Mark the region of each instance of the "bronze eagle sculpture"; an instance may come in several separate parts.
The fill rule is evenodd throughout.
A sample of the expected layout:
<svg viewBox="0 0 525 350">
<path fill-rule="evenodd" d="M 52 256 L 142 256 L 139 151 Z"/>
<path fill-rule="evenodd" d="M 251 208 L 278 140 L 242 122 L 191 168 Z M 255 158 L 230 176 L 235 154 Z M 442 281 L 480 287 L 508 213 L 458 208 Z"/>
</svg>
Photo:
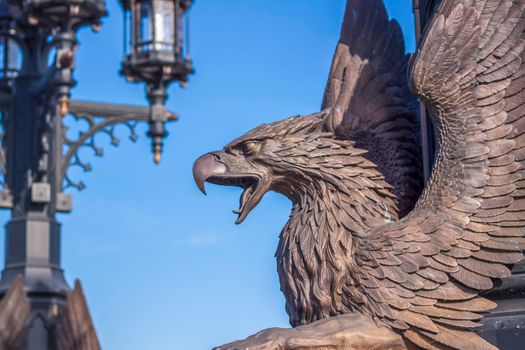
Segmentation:
<svg viewBox="0 0 525 350">
<path fill-rule="evenodd" d="M 197 185 L 204 191 L 204 182 L 243 187 L 236 223 L 241 223 L 269 190 L 288 196 L 293 205 L 291 216 L 282 231 L 276 254 L 278 272 L 292 329 L 268 329 L 244 340 L 225 345 L 219 349 L 425 349 L 487 350 L 497 349 L 476 334 L 485 313 L 497 305 L 481 295 L 492 287 L 494 280 L 510 276 L 510 267 L 521 260 L 525 233 L 525 0 L 443 0 L 437 8 L 412 60 L 406 54 L 399 24 L 389 19 L 381 0 L 349 0 L 339 41 L 326 88 L 322 111 L 311 115 L 294 117 L 258 127 L 226 145 L 223 150 L 206 154 L 195 162 L 193 171 Z M 421 169 L 412 99 L 409 88 L 431 112 L 439 144 L 439 149 L 431 176 L 421 194 Z"/>
</svg>

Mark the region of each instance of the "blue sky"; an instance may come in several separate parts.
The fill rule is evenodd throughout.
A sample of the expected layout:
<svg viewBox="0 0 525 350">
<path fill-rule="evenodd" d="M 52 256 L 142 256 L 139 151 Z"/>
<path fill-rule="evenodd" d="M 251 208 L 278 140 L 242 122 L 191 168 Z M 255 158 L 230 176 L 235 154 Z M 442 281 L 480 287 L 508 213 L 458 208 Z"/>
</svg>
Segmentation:
<svg viewBox="0 0 525 350">
<path fill-rule="evenodd" d="M 279 289 L 274 255 L 280 230 L 287 220 L 291 206 L 287 198 L 270 193 L 241 226 L 234 225 L 235 215 L 230 212 L 238 206 L 239 189 L 208 185 L 208 197 L 204 197 L 195 186 L 191 174 L 192 163 L 201 154 L 221 147 L 229 141 L 261 123 L 318 111 L 332 56 L 337 41 L 344 8 L 344 0 L 317 1 L 309 0 L 197 0 L 191 12 L 191 46 L 197 74 L 193 76 L 187 89 L 171 87 L 168 107 L 182 116 L 180 121 L 171 125 L 161 166 L 154 166 L 144 128 L 140 129 L 141 139 L 135 144 L 128 141 L 125 127 L 118 130 L 123 142 L 119 148 L 112 148 L 102 134 L 99 139 L 105 146 L 105 158 L 94 158 L 86 152 L 85 156 L 92 161 L 94 172 L 86 174 L 71 172 L 87 184 L 87 190 L 74 194 L 74 213 L 58 217 L 63 224 L 63 263 L 68 281 L 81 278 L 103 349 L 120 350 L 209 349 L 213 346 L 247 336 L 263 328 L 288 326 L 283 297 Z M 87 29 L 80 31 L 75 75 L 79 82 L 73 93 L 74 98 L 122 103 L 145 104 L 143 87 L 125 82 L 117 73 L 122 59 L 122 13 L 116 0 L 108 2 L 110 16 L 104 20 L 101 32 L 96 34 Z M 410 52 L 414 47 L 413 19 L 410 0 L 387 0 L 388 12 L 402 23 Z"/>
</svg>

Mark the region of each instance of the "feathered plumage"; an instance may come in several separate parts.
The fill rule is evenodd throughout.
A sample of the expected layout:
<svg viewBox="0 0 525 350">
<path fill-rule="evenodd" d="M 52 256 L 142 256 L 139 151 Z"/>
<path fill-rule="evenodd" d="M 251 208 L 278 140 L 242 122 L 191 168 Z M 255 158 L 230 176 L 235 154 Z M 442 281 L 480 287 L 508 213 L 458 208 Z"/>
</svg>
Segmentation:
<svg viewBox="0 0 525 350">
<path fill-rule="evenodd" d="M 402 31 L 396 20 L 389 20 L 382 0 L 348 0 L 346 8 L 345 17 L 339 42 L 337 46 L 323 100 L 322 109 L 330 108 L 330 116 L 326 119 L 325 127 L 337 137 L 355 141 L 357 147 L 365 149 L 369 152 L 366 157 L 375 163 L 386 179 L 394 188 L 394 193 L 398 198 L 398 207 L 402 217 L 410 211 L 417 200 L 423 187 L 418 130 L 419 126 L 416 118 L 417 100 L 409 91 L 407 81 L 407 70 L 409 57 L 406 53 Z"/>
<path fill-rule="evenodd" d="M 320 319 L 352 312 L 370 316 L 400 334 L 408 341 L 423 349 L 489 350 L 496 349 L 474 333 L 485 313 L 497 306 L 479 294 L 492 288 L 494 279 L 510 276 L 510 266 L 523 258 L 522 248 L 525 238 L 525 69 L 523 62 L 525 41 L 525 0 L 442 0 L 412 62 L 410 76 L 412 89 L 432 112 L 440 147 L 431 177 L 413 210 L 399 220 L 397 206 L 410 209 L 417 192 L 419 165 L 413 117 L 409 112 L 411 102 L 402 73 L 407 69 L 399 25 L 389 21 L 380 0 L 350 0 L 324 99 L 325 111 L 306 117 L 296 117 L 256 128 L 226 146 L 224 150 L 205 155 L 195 163 L 194 172 L 197 183 L 202 189 L 204 181 L 244 187 L 238 221 L 242 221 L 267 191 L 273 190 L 288 196 L 293 202 L 292 215 L 281 233 L 277 256 L 281 288 L 286 297 L 286 308 L 293 325 L 307 324 Z"/>
<path fill-rule="evenodd" d="M 23 287 L 23 280 L 22 276 L 18 276 L 14 281 L 10 289 L 0 302 L 0 349 L 13 350 L 20 350 L 26 347 L 27 322 L 30 310 L 30 305 Z"/>
<path fill-rule="evenodd" d="M 84 296 L 80 281 L 76 280 L 74 290 L 67 294 L 67 300 L 61 314 L 61 319 L 58 325 L 57 331 L 58 345 L 58 349 L 63 350 L 100 350 L 100 347 L 94 326 L 92 322 L 86 300 Z"/>
</svg>

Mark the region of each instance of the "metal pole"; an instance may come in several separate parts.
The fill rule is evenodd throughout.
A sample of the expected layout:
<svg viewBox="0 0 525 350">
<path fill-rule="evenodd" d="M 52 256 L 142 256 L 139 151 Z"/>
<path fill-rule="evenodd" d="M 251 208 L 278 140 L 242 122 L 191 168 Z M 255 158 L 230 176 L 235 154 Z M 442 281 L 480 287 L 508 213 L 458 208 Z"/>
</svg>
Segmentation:
<svg viewBox="0 0 525 350">
<path fill-rule="evenodd" d="M 60 259 L 60 234 L 61 228 L 55 217 L 55 205 L 53 201 L 57 198 L 56 165 L 60 157 L 61 143 L 60 129 L 56 128 L 56 112 L 49 108 L 49 100 L 32 94 L 33 88 L 41 76 L 29 74 L 22 74 L 15 81 L 12 108 L 7 120 L 7 170 L 6 183 L 12 195 L 12 215 L 6 226 L 5 265 L 0 282 L 0 293 L 5 294 L 18 274 L 24 276 L 24 285 L 31 303 L 27 344 L 27 350 L 45 350 L 52 341 L 52 328 L 57 306 L 63 304 L 69 288 L 64 277 Z"/>
<path fill-rule="evenodd" d="M 23 286 L 30 303 L 26 334 L 21 350 L 72 350 L 81 344 L 91 344 L 90 350 L 100 349 L 80 286 L 71 293 L 61 266 L 61 225 L 56 219 L 56 212 L 71 212 L 71 197 L 62 193 L 68 188 L 84 189 L 84 183 L 71 179 L 67 173 L 69 166 L 76 166 L 86 171 L 91 171 L 91 165 L 80 158 L 78 151 L 85 146 L 99 156 L 104 152 L 95 139 L 97 133 L 102 132 L 110 137 L 111 144 L 115 146 L 120 142 L 113 129 L 117 123 L 126 126 L 132 141 L 137 139 L 136 127 L 139 122 L 149 122 L 155 160 L 159 163 L 163 139 L 167 135 L 165 123 L 177 120 L 177 116 L 165 109 L 164 104 L 167 97 L 166 86 L 178 77 L 162 75 L 158 84 L 148 84 L 148 98 L 152 108 L 81 101 L 70 101 L 70 90 L 75 84 L 73 77 L 76 30 L 87 24 L 97 24 L 106 13 L 102 0 L 62 1 L 68 10 L 57 17 L 53 1 L 26 0 L 21 7 L 0 1 L 4 6 L 16 6 L 7 9 L 0 19 L 9 20 L 13 30 L 1 33 L 6 43 L 4 54 L 9 55 L 7 42 L 12 39 L 21 49 L 22 67 L 12 80 L 6 64 L 0 88 L 0 116 L 4 133 L 0 137 L 0 171 L 4 173 L 3 189 L 0 193 L 0 207 L 11 210 L 11 217 L 5 228 L 5 264 L 0 281 L 0 297 L 4 296 L 16 282 L 23 280 Z M 88 129 L 73 138 L 64 133 L 63 118 L 66 114 L 88 123 Z M 49 54 L 56 52 L 50 65 Z M 0 339 L 0 348 L 3 349 L 4 339 Z M 191 70 L 185 69 L 184 74 L 189 74 Z M 3 63 L 9 62 L 6 55 Z"/>
<path fill-rule="evenodd" d="M 437 144 L 434 135 L 433 125 L 428 112 L 423 103 L 421 103 L 419 108 L 421 129 L 421 144 L 423 168 L 425 183 L 429 179 L 433 165 L 436 151 L 436 146 Z M 413 0 L 413 10 L 415 25 L 416 43 L 419 43 L 428 20 L 425 15 L 427 12 L 428 5 L 426 0 Z"/>
<path fill-rule="evenodd" d="M 56 316 L 60 306 L 65 303 L 67 293 L 70 289 L 66 283 L 61 265 L 60 248 L 61 225 L 57 221 L 55 216 L 56 200 L 60 185 L 57 180 L 62 149 L 62 136 L 61 123 L 57 114 L 52 91 L 52 80 L 44 74 L 47 66 L 42 64 L 41 50 L 45 39 L 40 30 L 29 30 L 26 36 L 26 47 L 22 70 L 19 75 L 13 82 L 11 103 L 6 114 L 4 147 L 6 155 L 5 185 L 9 190 L 12 198 L 11 209 L 11 218 L 6 225 L 5 256 L 5 265 L 0 282 L 0 293 L 5 295 L 17 276 L 21 274 L 24 278 L 24 287 L 31 305 L 28 323 L 26 346 L 27 350 L 45 350 L 54 348 L 53 329 Z"/>
</svg>

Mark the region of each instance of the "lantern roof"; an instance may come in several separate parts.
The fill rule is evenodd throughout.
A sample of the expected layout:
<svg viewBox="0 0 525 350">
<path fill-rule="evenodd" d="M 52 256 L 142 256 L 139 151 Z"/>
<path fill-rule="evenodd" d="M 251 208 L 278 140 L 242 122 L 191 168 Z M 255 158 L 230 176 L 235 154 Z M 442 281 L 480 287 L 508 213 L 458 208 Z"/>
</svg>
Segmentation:
<svg viewBox="0 0 525 350">
<path fill-rule="evenodd" d="M 7 19 L 9 20 L 12 19 L 19 17 L 21 13 L 20 9 L 17 7 L 12 5 L 5 1 L 0 1 L 0 21 Z"/>
<path fill-rule="evenodd" d="M 79 25 L 98 23 L 101 17 L 108 15 L 104 0 L 11 0 L 11 2 L 18 4 L 36 23 L 40 22 L 49 24 L 54 26 L 74 19 L 74 26 L 81 26 Z"/>
</svg>

